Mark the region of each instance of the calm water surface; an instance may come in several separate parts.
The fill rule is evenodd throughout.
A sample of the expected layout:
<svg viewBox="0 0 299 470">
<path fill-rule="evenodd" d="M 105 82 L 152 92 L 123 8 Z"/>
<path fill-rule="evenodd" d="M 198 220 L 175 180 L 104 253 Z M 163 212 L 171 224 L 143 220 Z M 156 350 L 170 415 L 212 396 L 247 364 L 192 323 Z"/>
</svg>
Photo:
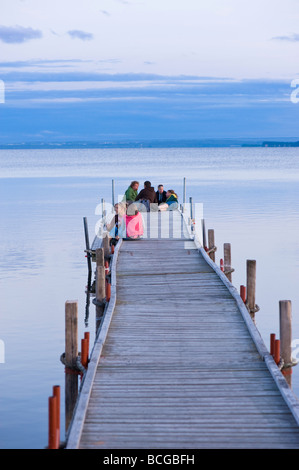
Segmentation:
<svg viewBox="0 0 299 470">
<path fill-rule="evenodd" d="M 194 201 L 203 203 L 206 227 L 215 229 L 217 250 L 216 261 L 223 257 L 223 243 L 228 242 L 232 244 L 233 283 L 237 288 L 246 282 L 246 259 L 257 259 L 257 288 L 256 301 L 260 308 L 255 320 L 267 346 L 272 332 L 279 336 L 279 300 L 291 299 L 293 308 L 293 340 L 299 339 L 299 149 L 283 148 L 228 148 L 224 149 L 202 149 L 20 150 L 0 151 L 0 206 L 1 216 L 0 239 L 0 339 L 5 345 L 5 362 L 0 364 L 0 448 L 45 448 L 48 437 L 48 399 L 55 384 L 61 385 L 61 393 L 64 398 L 64 369 L 59 357 L 64 350 L 64 305 L 66 300 L 79 300 L 79 341 L 88 330 L 93 340 L 95 319 L 93 305 L 87 310 L 85 291 L 87 279 L 83 217 L 87 216 L 91 239 L 98 219 L 97 206 L 102 198 L 111 203 L 111 178 L 115 179 L 116 194 L 122 195 L 132 179 L 150 179 L 155 186 L 163 182 L 165 187 L 175 189 L 182 201 L 183 177 L 187 177 L 187 197 L 192 196 Z M 299 397 L 299 365 L 293 369 L 293 390 Z M 299 351 L 294 347 L 293 356 L 299 359 Z M 64 404 L 62 399 L 62 421 L 64 418 Z"/>
</svg>

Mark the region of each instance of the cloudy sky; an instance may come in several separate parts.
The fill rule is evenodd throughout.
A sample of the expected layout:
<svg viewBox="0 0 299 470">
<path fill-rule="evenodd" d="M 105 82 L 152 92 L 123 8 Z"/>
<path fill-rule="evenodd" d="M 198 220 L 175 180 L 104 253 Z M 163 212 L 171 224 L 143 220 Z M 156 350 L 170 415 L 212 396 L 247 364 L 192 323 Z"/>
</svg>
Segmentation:
<svg viewBox="0 0 299 470">
<path fill-rule="evenodd" d="M 5 89 L 5 102 L 0 105 L 0 142 L 44 140 L 118 140 L 176 138 L 184 139 L 236 137 L 298 137 L 299 105 L 289 98 L 296 89 L 291 87 L 299 77 L 299 0 L 204 0 L 28 0 L 0 0 L 0 79 Z"/>
</svg>

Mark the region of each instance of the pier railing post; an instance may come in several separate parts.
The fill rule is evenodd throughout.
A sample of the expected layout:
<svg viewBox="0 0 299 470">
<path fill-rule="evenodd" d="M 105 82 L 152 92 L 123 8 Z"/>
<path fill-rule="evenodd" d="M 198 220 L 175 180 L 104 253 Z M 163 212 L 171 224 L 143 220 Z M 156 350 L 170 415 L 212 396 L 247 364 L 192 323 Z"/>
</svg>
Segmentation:
<svg viewBox="0 0 299 470">
<path fill-rule="evenodd" d="M 101 201 L 102 207 L 102 217 L 104 218 L 106 216 L 105 201 L 102 197 Z"/>
<path fill-rule="evenodd" d="M 53 388 L 53 394 L 48 400 L 48 449 L 59 449 L 60 445 L 60 386 L 56 384 Z"/>
<path fill-rule="evenodd" d="M 203 248 L 207 251 L 208 247 L 207 249 L 206 231 L 205 223 L 205 219 L 204 218 L 201 220 L 202 226 L 202 238 Z"/>
<path fill-rule="evenodd" d="M 65 362 L 66 366 L 65 381 L 65 426 L 67 431 L 72 417 L 78 394 L 78 376 L 75 371 L 78 354 L 78 305 L 77 301 L 67 301 L 65 305 Z"/>
<path fill-rule="evenodd" d="M 292 351 L 291 347 L 292 339 L 292 306 L 290 300 L 280 300 L 279 303 L 280 334 L 280 345 L 281 355 L 283 362 L 283 367 L 282 372 L 285 376 L 285 377 L 290 386 L 291 385 L 292 363 Z"/>
<path fill-rule="evenodd" d="M 59 448 L 60 444 L 60 387 L 59 385 L 55 385 L 54 387 L 53 385 L 53 396 L 56 397 L 56 447 Z"/>
<path fill-rule="evenodd" d="M 247 260 L 247 281 L 246 290 L 247 294 L 246 305 L 252 319 L 255 320 L 255 314 L 259 309 L 255 302 L 256 290 L 256 261 L 254 260 Z"/>
<path fill-rule="evenodd" d="M 231 265 L 231 244 L 229 243 L 224 243 L 224 272 L 227 278 L 231 283 L 232 281 L 232 273 L 233 271 Z"/>
<path fill-rule="evenodd" d="M 246 302 L 246 287 L 243 285 L 241 285 L 240 288 L 240 296 L 242 299 L 245 304 Z"/>
<path fill-rule="evenodd" d="M 104 248 L 100 248 L 96 250 L 96 330 L 97 330 L 102 318 L 105 306 L 106 286 L 105 261 L 105 257 Z"/>
<path fill-rule="evenodd" d="M 208 245 L 209 255 L 212 261 L 215 262 L 215 243 L 214 230 L 212 229 L 208 229 Z"/>
<path fill-rule="evenodd" d="M 103 235 L 103 244 L 102 244 L 104 251 L 104 256 L 105 260 L 109 260 L 110 258 L 111 251 L 110 248 L 110 241 L 108 232 L 104 232 Z"/>
<path fill-rule="evenodd" d="M 114 208 L 115 200 L 115 186 L 114 179 L 112 179 L 112 205 Z"/>
<path fill-rule="evenodd" d="M 49 426 L 48 435 L 48 449 L 57 449 L 57 400 L 56 396 L 51 396 L 48 400 L 48 428 Z"/>
<path fill-rule="evenodd" d="M 184 176 L 183 183 L 183 203 L 182 210 L 183 214 L 185 212 L 186 198 L 186 179 Z"/>
<path fill-rule="evenodd" d="M 193 202 L 193 198 L 191 197 L 189 197 L 190 213 L 190 218 L 191 230 L 193 233 L 194 229 L 194 219 Z"/>
</svg>

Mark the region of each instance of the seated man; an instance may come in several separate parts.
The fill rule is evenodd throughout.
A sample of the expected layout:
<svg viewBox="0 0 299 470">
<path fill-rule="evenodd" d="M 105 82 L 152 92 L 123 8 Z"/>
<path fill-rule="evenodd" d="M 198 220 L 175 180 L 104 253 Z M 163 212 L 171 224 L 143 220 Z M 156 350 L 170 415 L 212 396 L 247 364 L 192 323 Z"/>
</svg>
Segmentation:
<svg viewBox="0 0 299 470">
<path fill-rule="evenodd" d="M 144 184 L 144 189 L 141 190 L 137 197 L 136 196 L 135 202 L 139 202 L 143 204 L 148 212 L 150 211 L 150 205 L 155 203 L 156 205 L 157 201 L 156 194 L 154 189 L 151 185 L 151 181 L 145 181 Z M 142 208 L 139 209 L 142 210 Z"/>
<path fill-rule="evenodd" d="M 166 202 L 166 192 L 162 184 L 161 183 L 158 187 L 158 190 L 156 192 L 157 202 L 159 206 L 162 203 Z"/>
</svg>

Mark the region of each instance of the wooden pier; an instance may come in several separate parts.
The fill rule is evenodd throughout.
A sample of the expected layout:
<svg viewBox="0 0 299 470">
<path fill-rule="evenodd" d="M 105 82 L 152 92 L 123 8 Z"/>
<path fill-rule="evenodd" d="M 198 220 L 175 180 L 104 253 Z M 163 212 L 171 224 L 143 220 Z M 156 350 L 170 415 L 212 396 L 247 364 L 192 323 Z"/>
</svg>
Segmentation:
<svg viewBox="0 0 299 470">
<path fill-rule="evenodd" d="M 299 403 L 264 343 L 242 299 L 225 274 L 214 262 L 199 242 L 185 216 L 178 210 L 171 215 L 175 227 L 184 227 L 184 237 L 180 230 L 172 230 L 171 237 L 148 237 L 135 241 L 119 241 L 111 258 L 111 294 L 90 357 L 68 433 L 66 449 L 139 449 L 170 448 L 174 449 L 239 448 L 299 448 Z M 165 215 L 158 213 L 156 219 Z M 95 251 L 98 245 L 92 244 Z"/>
</svg>

